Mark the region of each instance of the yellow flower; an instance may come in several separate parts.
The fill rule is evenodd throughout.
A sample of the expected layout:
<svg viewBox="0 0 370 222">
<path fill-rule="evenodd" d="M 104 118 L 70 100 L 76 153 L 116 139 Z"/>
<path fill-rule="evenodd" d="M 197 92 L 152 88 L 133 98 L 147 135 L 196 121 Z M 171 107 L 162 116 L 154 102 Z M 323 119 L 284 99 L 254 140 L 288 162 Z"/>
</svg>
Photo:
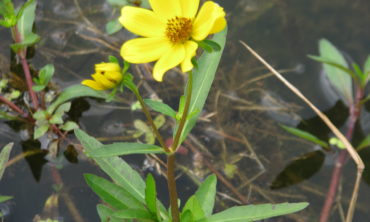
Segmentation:
<svg viewBox="0 0 370 222">
<path fill-rule="evenodd" d="M 93 89 L 98 90 L 105 90 L 114 88 L 119 84 L 122 79 L 121 69 L 119 65 L 116 63 L 101 63 L 95 65 L 95 74 L 91 75 L 93 79 L 94 80 L 83 80 L 81 84 L 85 85 Z"/>
<path fill-rule="evenodd" d="M 120 23 L 127 29 L 132 32 L 143 37 L 130 40 L 123 44 L 121 51 L 121 56 L 127 61 L 131 63 L 144 63 L 156 61 L 153 70 L 153 76 L 155 80 L 162 81 L 164 73 L 173 67 L 180 65 L 183 72 L 189 72 L 193 67 L 191 60 L 195 55 L 198 47 L 197 41 L 203 41 L 208 35 L 216 33 L 224 29 L 226 25 L 225 13 L 222 7 L 211 1 L 205 2 L 197 14 L 200 0 L 149 0 L 152 10 L 129 6 L 123 7 L 121 11 Z"/>
</svg>

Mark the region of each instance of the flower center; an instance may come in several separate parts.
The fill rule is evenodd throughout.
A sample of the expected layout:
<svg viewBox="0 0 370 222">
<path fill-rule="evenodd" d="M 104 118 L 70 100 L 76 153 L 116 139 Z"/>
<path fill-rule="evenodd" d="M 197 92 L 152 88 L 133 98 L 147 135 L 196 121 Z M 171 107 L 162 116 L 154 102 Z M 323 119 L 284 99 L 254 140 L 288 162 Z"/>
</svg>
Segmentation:
<svg viewBox="0 0 370 222">
<path fill-rule="evenodd" d="M 177 17 L 168 20 L 167 23 L 166 31 L 166 35 L 171 42 L 176 43 L 184 42 L 190 38 L 192 29 L 192 20 L 188 18 L 180 17 L 175 16 Z"/>
</svg>

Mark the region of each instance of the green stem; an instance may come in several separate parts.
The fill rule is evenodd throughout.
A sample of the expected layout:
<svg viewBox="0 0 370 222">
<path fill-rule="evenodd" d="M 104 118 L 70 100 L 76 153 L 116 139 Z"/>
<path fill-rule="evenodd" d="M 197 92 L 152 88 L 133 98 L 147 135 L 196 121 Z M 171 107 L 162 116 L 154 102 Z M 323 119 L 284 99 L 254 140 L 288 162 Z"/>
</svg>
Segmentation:
<svg viewBox="0 0 370 222">
<path fill-rule="evenodd" d="M 171 147 L 171 151 L 175 152 L 178 146 L 179 146 L 181 135 L 187 119 L 188 115 L 191 98 L 193 81 L 192 77 L 192 73 L 190 70 L 189 74 L 188 85 L 187 84 L 186 95 L 186 100 L 183 113 L 179 124 L 178 126 L 178 130 L 176 132 L 174 139 L 174 141 Z"/>
<path fill-rule="evenodd" d="M 169 193 L 171 210 L 172 220 L 174 222 L 178 222 L 180 221 L 179 217 L 180 217 L 178 202 L 177 188 L 176 185 L 175 174 L 174 172 L 176 167 L 175 160 L 175 153 L 170 153 L 172 154 L 167 155 L 167 182 Z"/>
<path fill-rule="evenodd" d="M 181 135 L 187 119 L 188 115 L 191 98 L 192 88 L 192 72 L 189 72 L 189 76 L 188 83 L 186 91 L 186 100 L 184 109 L 174 140 L 173 144 L 171 147 L 171 154 L 167 155 L 167 181 L 170 199 L 171 213 L 173 222 L 180 222 L 180 216 L 178 202 L 177 203 L 178 198 L 175 178 L 175 174 L 174 172 L 176 167 L 175 158 L 175 152 L 179 144 Z"/>
<path fill-rule="evenodd" d="M 161 146 L 167 153 L 169 153 L 171 152 L 169 148 L 165 145 L 164 141 L 156 126 L 155 125 L 150 113 L 144 101 L 139 92 L 139 91 L 132 81 L 125 81 L 126 85 L 136 96 L 148 121 L 151 126 L 152 130 Z"/>
</svg>

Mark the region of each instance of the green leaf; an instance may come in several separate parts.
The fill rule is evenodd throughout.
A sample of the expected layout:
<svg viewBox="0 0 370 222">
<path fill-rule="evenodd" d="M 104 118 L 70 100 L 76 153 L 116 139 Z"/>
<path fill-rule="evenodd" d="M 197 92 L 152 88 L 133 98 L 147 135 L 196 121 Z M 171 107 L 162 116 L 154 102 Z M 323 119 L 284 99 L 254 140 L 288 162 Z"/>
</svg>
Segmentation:
<svg viewBox="0 0 370 222">
<path fill-rule="evenodd" d="M 5 164 L 8 162 L 10 154 L 10 153 L 14 144 L 15 143 L 10 143 L 6 145 L 5 145 L 1 151 L 0 156 L 0 181 L 2 177 L 6 167 L 5 168 Z"/>
<path fill-rule="evenodd" d="M 105 27 L 106 33 L 109 35 L 111 35 L 121 30 L 123 27 L 120 22 L 119 22 L 117 18 L 115 19 L 114 19 L 108 22 Z"/>
<path fill-rule="evenodd" d="M 204 181 L 199 187 L 195 194 L 203 210 L 206 217 L 211 215 L 212 214 L 215 201 L 217 178 L 213 173 L 212 175 L 208 176 Z"/>
<path fill-rule="evenodd" d="M 128 192 L 124 188 L 112 183 L 104 178 L 91 174 L 84 174 L 85 179 L 90 188 L 105 202 L 116 209 L 122 210 L 123 209 L 134 208 L 141 209 L 145 210 L 145 206 L 136 199 Z"/>
<path fill-rule="evenodd" d="M 147 176 L 146 180 L 145 197 L 146 204 L 150 212 L 157 217 L 158 208 L 157 203 L 157 197 L 156 186 L 155 181 L 152 175 L 149 173 Z"/>
<path fill-rule="evenodd" d="M 180 217 L 180 221 L 183 222 L 192 222 L 194 221 L 192 213 L 190 210 L 186 210 L 182 213 L 181 213 Z"/>
<path fill-rule="evenodd" d="M 46 86 L 49 82 L 54 74 L 55 70 L 54 65 L 52 64 L 47 64 L 39 71 L 39 75 L 40 83 Z"/>
<path fill-rule="evenodd" d="M 158 129 L 159 129 L 165 124 L 166 120 L 164 116 L 163 115 L 160 115 L 156 116 L 154 120 L 153 119 L 154 124 L 157 128 Z"/>
<path fill-rule="evenodd" d="M 117 57 L 110 55 L 109 54 L 108 59 L 110 63 L 115 63 L 119 64 L 119 59 L 118 61 Z"/>
<path fill-rule="evenodd" d="M 121 222 L 121 220 L 112 218 L 111 216 L 115 211 L 107 206 L 102 204 L 98 204 L 97 207 L 97 211 L 100 218 L 100 221 L 105 222 Z"/>
<path fill-rule="evenodd" d="M 304 139 L 312 142 L 321 146 L 325 148 L 329 147 L 329 144 L 326 142 L 321 140 L 312 134 L 306 131 L 301 130 L 293 127 L 289 127 L 285 125 L 281 124 L 280 125 L 281 127 L 288 132 L 294 135 Z"/>
<path fill-rule="evenodd" d="M 105 92 L 99 91 L 94 90 L 88 87 L 83 85 L 77 84 L 78 85 L 73 85 L 63 90 L 62 92 L 54 102 L 47 108 L 48 113 L 53 113 L 56 108 L 61 104 L 73 99 L 81 97 L 90 97 L 106 99 L 108 98 L 108 96 Z"/>
<path fill-rule="evenodd" d="M 67 121 L 67 122 L 63 124 L 60 128 L 61 129 L 65 131 L 70 131 L 78 128 L 79 127 L 78 124 L 72 121 Z"/>
<path fill-rule="evenodd" d="M 214 51 L 220 51 L 222 49 L 220 45 L 216 42 L 211 40 L 206 39 L 202 41 L 204 43 L 211 47 L 213 50 Z"/>
<path fill-rule="evenodd" d="M 193 219 L 194 221 L 202 219 L 205 217 L 205 213 L 203 212 L 202 207 L 199 202 L 196 196 L 194 195 L 190 197 L 186 203 L 183 209 L 183 212 L 189 211 L 192 213 Z"/>
<path fill-rule="evenodd" d="M 225 44 L 226 40 L 227 30 L 227 26 L 224 30 L 214 35 L 213 39 L 211 40 L 215 42 L 221 47 L 221 51 L 215 51 L 211 53 L 203 53 L 198 62 L 198 68 L 193 70 L 193 83 L 192 96 L 189 109 L 189 114 L 199 109 L 199 111 L 203 110 L 204 105 L 207 98 L 217 70 L 218 65 L 220 61 Z M 191 121 L 188 120 L 185 124 L 183 132 L 181 136 L 180 142 L 184 141 L 184 140 L 195 124 L 196 120 L 198 119 L 199 113 L 195 116 L 194 116 Z"/>
<path fill-rule="evenodd" d="M 45 85 L 41 85 L 37 84 L 38 85 L 33 85 L 32 87 L 33 91 L 38 92 L 42 91 L 46 86 Z"/>
<path fill-rule="evenodd" d="M 36 1 L 34 0 L 30 0 L 24 4 L 24 7 L 22 7 L 17 16 L 18 18 L 17 25 L 18 31 L 24 45 L 25 40 L 29 43 L 35 41 L 36 38 L 35 35 L 38 36 L 32 32 L 33 24 L 34 24 L 36 5 Z"/>
<path fill-rule="evenodd" d="M 342 98 L 347 105 L 352 104 L 353 102 L 353 96 L 352 81 L 350 72 L 346 72 L 339 68 L 328 64 L 324 64 L 324 69 L 326 74 L 328 78 L 331 83 L 341 95 Z M 342 55 L 332 43 L 325 39 L 321 39 L 319 42 L 319 46 L 320 56 L 326 59 L 331 62 L 342 66 L 343 67 L 348 68 L 348 64 Z"/>
<path fill-rule="evenodd" d="M 136 209 L 126 209 L 128 210 L 123 210 L 115 212 L 112 216 L 115 218 L 122 219 L 141 219 L 149 221 L 155 221 L 155 219 L 148 211 Z"/>
<path fill-rule="evenodd" d="M 303 202 L 301 203 L 292 203 L 270 204 L 253 205 L 241 206 L 233 207 L 219 213 L 217 213 L 207 218 L 202 220 L 198 220 L 197 222 L 240 222 L 253 221 L 265 219 L 277 216 L 285 215 L 299 211 L 307 207 L 308 203 Z"/>
<path fill-rule="evenodd" d="M 364 66 L 364 72 L 367 76 L 370 75 L 370 55 L 369 55 L 366 60 Z"/>
<path fill-rule="evenodd" d="M 138 173 L 129 166 L 122 158 L 118 157 L 104 157 L 100 158 L 96 157 L 97 158 L 93 158 L 100 168 L 105 172 L 112 178 L 114 182 L 120 186 L 125 188 L 130 194 L 142 203 L 146 202 L 145 201 L 145 183 Z M 92 152 L 101 148 L 103 144 L 102 144 L 94 138 L 90 136 L 80 129 L 76 129 L 75 134 L 78 139 L 81 143 L 86 151 L 87 152 Z"/>
<path fill-rule="evenodd" d="M 0 203 L 4 202 L 13 198 L 12 196 L 0 196 Z M 1 180 L 1 176 L 0 178 Z"/>
<path fill-rule="evenodd" d="M 103 145 L 97 149 L 89 151 L 87 151 L 87 154 L 93 158 L 98 157 L 108 157 L 124 155 L 135 154 L 141 154 L 160 153 L 164 153 L 164 149 L 160 147 L 155 145 L 137 143 L 125 142 L 118 142 L 120 143 L 115 143 L 107 145 Z"/>
<path fill-rule="evenodd" d="M 46 124 L 43 124 L 39 126 L 35 126 L 34 133 L 34 139 L 37 139 L 43 136 L 48 130 L 50 125 L 48 123 L 44 123 Z"/>
<path fill-rule="evenodd" d="M 151 109 L 155 111 L 171 117 L 174 118 L 176 117 L 176 111 L 174 111 L 171 107 L 166 104 L 163 103 L 159 101 L 148 99 L 144 99 L 145 104 L 148 105 Z"/>
<path fill-rule="evenodd" d="M 52 124 L 63 124 L 63 121 L 64 123 L 62 116 L 64 115 L 62 114 L 57 113 L 55 114 L 50 118 L 49 123 Z"/>
<path fill-rule="evenodd" d="M 360 144 L 356 149 L 358 151 L 359 151 L 366 147 L 370 146 L 370 135 L 367 136 L 367 137 L 362 140 Z"/>
<path fill-rule="evenodd" d="M 37 36 L 39 35 L 32 33 L 30 33 L 25 36 L 25 38 L 19 43 L 15 43 L 10 45 L 13 51 L 16 53 L 28 47 L 29 46 L 31 46 L 38 42 L 40 40 L 40 36 Z"/>
</svg>

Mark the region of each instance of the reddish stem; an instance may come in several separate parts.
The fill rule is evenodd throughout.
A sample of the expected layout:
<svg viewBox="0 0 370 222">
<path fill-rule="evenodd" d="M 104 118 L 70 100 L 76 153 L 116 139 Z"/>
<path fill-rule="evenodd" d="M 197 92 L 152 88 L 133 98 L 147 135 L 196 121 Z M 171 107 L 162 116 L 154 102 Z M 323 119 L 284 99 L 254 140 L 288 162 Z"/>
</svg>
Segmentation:
<svg viewBox="0 0 370 222">
<path fill-rule="evenodd" d="M 5 97 L 1 96 L 0 97 L 0 101 L 5 104 L 10 108 L 21 115 L 26 118 L 27 116 L 27 115 L 22 109 L 12 102 L 6 99 Z"/>
<path fill-rule="evenodd" d="M 342 150 L 336 160 L 334 168 L 332 173 L 330 185 L 326 197 L 325 202 L 322 209 L 320 217 L 320 222 L 327 222 L 330 216 L 331 209 L 338 189 L 339 183 L 342 173 L 343 167 L 348 159 L 348 154 L 347 150 Z M 360 116 L 361 104 L 361 100 L 364 95 L 364 90 L 359 86 L 357 86 L 356 97 L 354 103 L 350 105 L 349 111 L 350 113 L 348 127 L 346 134 L 346 138 L 351 141 L 353 134 L 356 122 Z"/>
<path fill-rule="evenodd" d="M 20 58 L 21 60 L 22 66 L 26 80 L 28 88 L 29 93 L 35 110 L 39 109 L 38 108 L 38 99 L 35 92 L 34 92 L 32 88 L 33 84 L 32 82 L 32 78 L 28 64 L 26 58 L 27 48 L 25 48 L 17 52 L 17 54 Z M 17 43 L 21 43 L 22 41 L 22 37 L 21 37 L 17 27 L 16 25 L 13 30 L 14 35 L 16 44 Z"/>
</svg>

